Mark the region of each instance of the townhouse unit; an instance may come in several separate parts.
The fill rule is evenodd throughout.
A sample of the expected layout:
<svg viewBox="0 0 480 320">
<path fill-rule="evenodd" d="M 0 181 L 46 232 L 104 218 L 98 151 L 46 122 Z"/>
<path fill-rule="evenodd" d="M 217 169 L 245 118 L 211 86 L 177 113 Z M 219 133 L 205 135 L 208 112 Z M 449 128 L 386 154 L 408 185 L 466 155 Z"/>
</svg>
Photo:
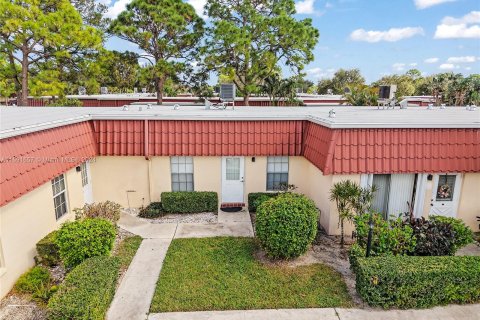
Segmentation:
<svg viewBox="0 0 480 320">
<path fill-rule="evenodd" d="M 34 264 L 35 243 L 66 221 L 74 219 L 73 209 L 88 203 L 110 200 L 132 208 L 159 201 L 162 191 L 216 191 L 219 196 L 220 206 L 244 206 L 250 192 L 276 192 L 283 184 L 294 184 L 297 192 L 301 192 L 313 199 L 321 212 L 320 222 L 329 234 L 339 234 L 336 204 L 329 200 L 329 190 L 335 182 L 350 179 L 364 186 L 376 184 L 379 188 L 372 207 L 387 217 L 411 211 L 417 217 L 433 214 L 460 218 L 477 232 L 476 216 L 480 216 L 480 111 L 449 107 L 442 109 L 419 108 L 380 110 L 375 107 L 242 107 L 235 110 L 207 110 L 200 106 L 182 106 L 178 108 L 161 106 L 132 105 L 126 108 L 82 108 L 0 107 L 0 206 L 0 298 L 10 290 L 18 276 Z"/>
</svg>

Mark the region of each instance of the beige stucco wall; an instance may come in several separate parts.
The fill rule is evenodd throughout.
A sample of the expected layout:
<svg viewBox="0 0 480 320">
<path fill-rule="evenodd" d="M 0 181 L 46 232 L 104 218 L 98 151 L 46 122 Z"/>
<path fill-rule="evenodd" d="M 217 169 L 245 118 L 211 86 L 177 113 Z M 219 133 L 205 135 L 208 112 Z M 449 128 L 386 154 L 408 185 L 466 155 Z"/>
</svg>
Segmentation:
<svg viewBox="0 0 480 320">
<path fill-rule="evenodd" d="M 248 201 L 248 194 L 255 192 L 266 192 L 266 186 L 267 156 L 255 156 L 255 162 L 252 161 L 252 156 L 249 157 L 245 157 L 245 187 L 244 202 L 247 203 Z"/>
<path fill-rule="evenodd" d="M 162 157 L 151 157 L 148 161 L 142 158 L 150 167 L 150 188 L 151 200 L 156 202 L 160 201 L 160 196 L 162 192 L 166 192 L 171 191 L 171 178 L 170 161 L 170 157 L 166 156 Z"/>
<path fill-rule="evenodd" d="M 212 191 L 217 192 L 220 199 L 221 191 L 221 175 L 222 157 L 193 157 L 194 179 L 194 191 Z"/>
<path fill-rule="evenodd" d="M 35 246 L 37 242 L 50 232 L 58 228 L 63 222 L 74 219 L 73 208 L 83 206 L 84 201 L 81 183 L 81 174 L 74 168 L 65 173 L 67 193 L 68 213 L 56 221 L 54 209 L 51 182 L 46 183 L 17 199 L 0 208 L 0 250 L 3 254 L 0 269 L 0 298 L 6 295 L 20 275 L 34 265 L 34 257 L 36 254 Z"/>
<path fill-rule="evenodd" d="M 477 216 L 480 216 L 480 173 L 467 173 L 463 175 L 461 192 L 458 211 L 457 212 L 457 218 L 463 219 L 467 225 L 471 227 L 475 231 L 479 231 L 479 223 L 476 219 Z"/>
<path fill-rule="evenodd" d="M 150 193 L 148 171 L 148 160 L 141 156 L 108 157 L 103 156 L 95 158 L 90 165 L 93 181 L 93 198 L 95 202 L 107 201 L 108 200 L 116 202 L 125 207 L 129 206 L 133 208 L 150 204 Z M 163 162 L 159 160 L 159 164 L 158 169 L 160 172 L 158 179 L 161 179 L 161 175 Z M 162 184 L 161 180 L 157 182 L 155 176 L 154 184 Z M 127 190 L 129 195 L 127 200 Z"/>
<path fill-rule="evenodd" d="M 340 181 L 349 179 L 358 183 L 360 182 L 360 175 L 323 175 L 320 169 L 303 157 L 289 157 L 289 183 L 297 186 L 296 192 L 305 194 L 313 200 L 321 211 L 320 222 L 328 234 L 336 235 L 340 234 L 340 229 L 338 225 L 338 212 L 335 203 L 329 200 L 329 194 L 331 186 L 335 183 Z M 345 222 L 345 235 L 349 236 L 354 229 L 352 222 Z"/>
</svg>

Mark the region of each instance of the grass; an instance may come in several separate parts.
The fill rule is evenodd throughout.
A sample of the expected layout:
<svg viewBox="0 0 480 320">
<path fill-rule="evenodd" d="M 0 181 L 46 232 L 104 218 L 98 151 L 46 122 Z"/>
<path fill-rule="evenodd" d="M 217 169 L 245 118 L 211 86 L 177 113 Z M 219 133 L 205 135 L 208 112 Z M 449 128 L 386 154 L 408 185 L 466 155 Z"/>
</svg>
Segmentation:
<svg viewBox="0 0 480 320">
<path fill-rule="evenodd" d="M 143 239 L 139 236 L 133 236 L 127 238 L 120 242 L 116 251 L 115 256 L 119 258 L 120 262 L 120 269 L 123 270 L 127 269 L 130 264 L 140 245 Z"/>
<path fill-rule="evenodd" d="M 151 305 L 151 312 L 250 309 L 285 308 L 338 307 L 351 307 L 353 304 L 341 275 L 327 266 L 320 264 L 296 267 L 266 266 L 255 260 L 253 254 L 257 248 L 253 238 L 220 238 L 186 239 L 175 239 L 171 244 L 165 260 Z"/>
</svg>

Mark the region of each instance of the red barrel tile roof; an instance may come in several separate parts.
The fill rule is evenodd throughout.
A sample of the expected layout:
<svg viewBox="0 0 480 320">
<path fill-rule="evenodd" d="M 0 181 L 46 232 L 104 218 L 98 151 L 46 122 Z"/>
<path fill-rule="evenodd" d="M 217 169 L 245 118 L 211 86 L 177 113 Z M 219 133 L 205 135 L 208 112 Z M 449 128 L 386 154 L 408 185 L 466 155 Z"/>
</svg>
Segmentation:
<svg viewBox="0 0 480 320">
<path fill-rule="evenodd" d="M 3 205 L 15 199 L 74 167 L 96 155 L 96 146 L 91 125 L 88 121 L 75 124 L 0 140 L 0 147 L 2 160 L 0 170 L 0 204 Z"/>
</svg>

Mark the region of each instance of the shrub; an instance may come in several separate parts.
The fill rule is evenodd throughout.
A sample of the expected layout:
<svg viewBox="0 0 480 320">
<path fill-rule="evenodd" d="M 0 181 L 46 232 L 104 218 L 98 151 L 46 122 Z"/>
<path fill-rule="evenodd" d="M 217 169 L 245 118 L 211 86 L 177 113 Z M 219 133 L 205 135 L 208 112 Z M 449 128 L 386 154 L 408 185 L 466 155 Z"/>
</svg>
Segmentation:
<svg viewBox="0 0 480 320">
<path fill-rule="evenodd" d="M 139 217 L 152 219 L 157 218 L 163 215 L 164 213 L 161 202 L 151 202 L 146 208 L 142 207 L 139 212 Z"/>
<path fill-rule="evenodd" d="M 190 213 L 213 212 L 218 212 L 218 196 L 216 192 L 183 192 L 165 192 L 161 193 L 161 201 L 163 209 L 166 213 Z"/>
<path fill-rule="evenodd" d="M 480 257 L 467 256 L 463 257 L 432 257 L 391 256 L 385 257 L 358 258 L 358 266 L 356 274 L 356 287 L 359 294 L 370 306 L 388 308 L 392 307 L 399 308 L 423 308 L 454 303 L 472 303 L 480 301 Z"/>
<path fill-rule="evenodd" d="M 473 242 L 474 241 L 473 236 L 473 231 L 467 226 L 465 224 L 461 219 L 457 219 L 449 217 L 433 216 L 429 218 L 435 222 L 449 224 L 453 228 L 454 234 L 453 251 L 453 255 L 459 249 Z"/>
<path fill-rule="evenodd" d="M 17 281 L 14 286 L 15 291 L 26 294 L 30 294 L 34 300 L 41 302 L 47 302 L 50 297 L 55 290 L 56 287 L 52 286 L 50 273 L 48 269 L 42 266 L 36 266 L 31 269 L 22 275 L 20 277 Z"/>
<path fill-rule="evenodd" d="M 400 218 L 388 221 L 384 219 L 380 214 L 376 213 L 372 214 L 373 230 L 370 252 L 371 256 L 394 255 L 405 255 L 414 251 L 416 244 L 416 239 L 413 230 L 409 225 L 405 225 Z M 357 244 L 366 251 L 369 228 L 370 214 L 362 214 L 354 217 L 354 221 L 356 229 Z"/>
<path fill-rule="evenodd" d="M 257 208 L 256 225 L 256 233 L 260 241 L 268 256 L 275 258 L 292 258 L 297 257 L 306 252 L 309 246 L 315 238 L 317 231 L 317 227 L 318 211 L 313 201 L 302 195 L 290 193 L 285 193 L 264 202 Z"/>
<path fill-rule="evenodd" d="M 258 193 L 249 193 L 248 196 L 248 208 L 250 212 L 256 212 L 257 209 L 259 205 L 265 201 L 271 199 L 269 198 L 275 197 L 279 195 L 279 193 L 275 192 L 260 192 Z"/>
<path fill-rule="evenodd" d="M 87 219 L 79 221 L 69 222 L 62 225 L 56 236 L 56 242 L 59 248 L 60 255 L 66 267 L 73 267 L 79 264 L 89 257 L 105 255 L 108 255 L 112 249 L 116 233 L 116 227 L 110 222 L 103 219 Z"/>
<path fill-rule="evenodd" d="M 66 277 L 64 281 L 59 287 L 57 293 L 53 295 L 48 304 L 48 320 L 78 319 L 101 320 L 105 319 L 105 315 L 114 296 L 119 269 L 119 262 L 118 258 L 112 257 L 94 257 L 86 260 L 71 271 Z"/>
<path fill-rule="evenodd" d="M 38 252 L 37 258 L 37 262 L 50 266 L 54 266 L 59 265 L 61 261 L 59 252 L 59 248 L 55 241 L 57 231 L 53 231 L 46 236 L 42 239 L 36 244 L 37 254 Z"/>
<path fill-rule="evenodd" d="M 82 208 L 75 208 L 74 210 L 76 219 L 95 218 L 102 218 L 110 221 L 115 223 L 119 220 L 121 211 L 121 205 L 111 201 L 107 201 L 103 202 L 89 204 L 85 204 Z"/>
<path fill-rule="evenodd" d="M 413 254 L 419 256 L 434 256 L 453 255 L 455 251 L 454 248 L 455 233 L 453 228 L 450 224 L 438 221 L 431 220 L 427 220 L 423 218 L 418 219 L 414 219 L 408 222 L 412 228 L 417 241 Z"/>
<path fill-rule="evenodd" d="M 52 101 L 48 104 L 48 106 L 57 107 L 57 106 L 64 107 L 79 107 L 83 106 L 83 102 L 81 100 L 74 98 L 68 98 L 64 97 L 56 100 Z"/>
</svg>

